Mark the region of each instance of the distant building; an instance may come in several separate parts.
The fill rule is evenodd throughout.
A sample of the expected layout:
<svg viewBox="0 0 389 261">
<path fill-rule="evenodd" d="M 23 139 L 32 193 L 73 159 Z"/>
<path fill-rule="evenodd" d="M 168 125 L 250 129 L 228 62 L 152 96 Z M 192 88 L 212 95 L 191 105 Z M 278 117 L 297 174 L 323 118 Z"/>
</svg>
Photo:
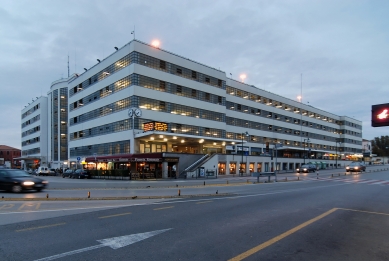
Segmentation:
<svg viewBox="0 0 389 261">
<path fill-rule="evenodd" d="M 19 159 L 15 159 L 18 158 L 21 156 L 21 150 L 19 149 L 4 145 L 0 145 L 0 165 L 4 165 L 9 168 L 19 168 L 21 167 L 21 163 Z"/>
</svg>

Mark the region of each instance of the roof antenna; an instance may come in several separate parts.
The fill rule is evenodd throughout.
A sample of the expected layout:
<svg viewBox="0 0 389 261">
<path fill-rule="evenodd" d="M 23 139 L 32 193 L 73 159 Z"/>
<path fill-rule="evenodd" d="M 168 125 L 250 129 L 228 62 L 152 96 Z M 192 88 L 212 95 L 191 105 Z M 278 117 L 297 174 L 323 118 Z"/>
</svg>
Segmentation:
<svg viewBox="0 0 389 261">
<path fill-rule="evenodd" d="M 134 37 L 133 38 L 135 41 L 135 24 L 134 26 L 134 30 L 130 33 L 133 34 Z"/>
</svg>

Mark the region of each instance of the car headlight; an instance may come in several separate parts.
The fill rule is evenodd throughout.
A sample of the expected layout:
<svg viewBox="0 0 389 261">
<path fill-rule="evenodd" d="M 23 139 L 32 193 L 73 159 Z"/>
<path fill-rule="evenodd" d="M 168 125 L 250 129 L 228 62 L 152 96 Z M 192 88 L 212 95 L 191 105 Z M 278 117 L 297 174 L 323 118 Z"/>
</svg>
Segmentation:
<svg viewBox="0 0 389 261">
<path fill-rule="evenodd" d="M 28 186 L 34 185 L 35 183 L 31 181 L 26 181 L 22 183 L 23 185 Z"/>
<path fill-rule="evenodd" d="M 296 171 L 300 171 L 300 169 L 296 169 Z"/>
<path fill-rule="evenodd" d="M 307 168 L 304 168 L 304 171 L 307 171 Z"/>
<path fill-rule="evenodd" d="M 349 169 L 349 167 L 346 167 L 346 169 Z"/>
<path fill-rule="evenodd" d="M 44 184 L 48 184 L 49 182 L 45 180 L 41 182 Z"/>
</svg>

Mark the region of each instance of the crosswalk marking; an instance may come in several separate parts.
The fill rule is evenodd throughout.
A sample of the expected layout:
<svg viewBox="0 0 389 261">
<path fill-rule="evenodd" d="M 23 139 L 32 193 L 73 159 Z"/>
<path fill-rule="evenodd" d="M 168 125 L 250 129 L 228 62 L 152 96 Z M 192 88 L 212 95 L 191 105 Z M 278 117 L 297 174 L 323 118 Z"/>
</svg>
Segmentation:
<svg viewBox="0 0 389 261">
<path fill-rule="evenodd" d="M 325 181 L 342 182 L 352 184 L 357 184 L 376 185 L 389 185 L 389 180 L 385 180 L 367 179 L 363 179 L 341 178 L 323 178 L 325 177 L 313 178 L 308 177 L 303 180 L 321 181 Z"/>
</svg>

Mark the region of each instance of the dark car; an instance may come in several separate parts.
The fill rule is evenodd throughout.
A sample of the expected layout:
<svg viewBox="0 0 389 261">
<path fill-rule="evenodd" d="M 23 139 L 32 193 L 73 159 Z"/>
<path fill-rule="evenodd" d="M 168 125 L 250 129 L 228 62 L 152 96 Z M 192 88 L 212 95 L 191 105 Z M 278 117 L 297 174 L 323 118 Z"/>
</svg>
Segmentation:
<svg viewBox="0 0 389 261">
<path fill-rule="evenodd" d="M 17 169 L 0 169 L 0 190 L 5 190 L 14 192 L 18 193 L 24 190 L 33 190 L 40 191 L 48 186 L 48 181 L 46 181 L 28 174 L 26 171 Z"/>
<path fill-rule="evenodd" d="M 76 169 L 72 175 L 72 178 L 76 178 L 80 179 L 85 178 L 91 178 L 91 175 L 89 171 L 82 169 L 77 169 L 77 171 Z"/>
<path fill-rule="evenodd" d="M 303 165 L 299 168 L 296 169 L 296 171 L 300 173 L 301 172 L 315 172 L 317 168 L 316 167 L 314 164 L 305 164 Z"/>
<path fill-rule="evenodd" d="M 74 172 L 74 170 L 69 169 L 67 170 L 63 173 L 62 172 L 62 177 L 65 178 L 65 177 L 72 178 L 72 176 Z"/>
<path fill-rule="evenodd" d="M 366 166 L 361 162 L 353 162 L 347 166 L 346 167 L 346 172 L 357 172 L 366 171 Z"/>
</svg>

